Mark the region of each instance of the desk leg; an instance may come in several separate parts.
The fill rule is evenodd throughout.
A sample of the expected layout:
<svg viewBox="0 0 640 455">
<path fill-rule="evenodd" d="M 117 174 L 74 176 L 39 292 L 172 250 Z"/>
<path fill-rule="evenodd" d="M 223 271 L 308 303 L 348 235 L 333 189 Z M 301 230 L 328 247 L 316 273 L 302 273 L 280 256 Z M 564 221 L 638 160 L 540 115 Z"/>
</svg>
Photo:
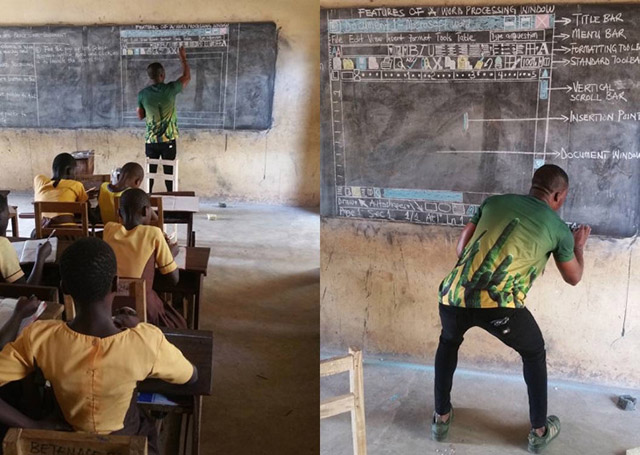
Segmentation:
<svg viewBox="0 0 640 455">
<path fill-rule="evenodd" d="M 203 287 L 203 274 L 199 274 L 199 280 L 198 284 L 197 289 L 194 296 L 193 311 L 193 329 L 198 331 L 199 324 L 200 302 L 201 295 Z"/>
<path fill-rule="evenodd" d="M 193 416 L 192 420 L 193 424 L 192 433 L 193 440 L 192 441 L 192 455 L 200 455 L 200 429 L 201 425 L 202 403 L 202 396 L 194 396 L 193 412 Z"/>
<path fill-rule="evenodd" d="M 12 236 L 15 237 L 19 237 L 19 227 L 17 211 L 15 216 L 11 218 Z"/>
<path fill-rule="evenodd" d="M 193 231 L 193 213 L 190 213 L 189 218 L 187 225 L 187 238 L 188 246 L 193 247 L 195 247 L 195 234 Z"/>
</svg>

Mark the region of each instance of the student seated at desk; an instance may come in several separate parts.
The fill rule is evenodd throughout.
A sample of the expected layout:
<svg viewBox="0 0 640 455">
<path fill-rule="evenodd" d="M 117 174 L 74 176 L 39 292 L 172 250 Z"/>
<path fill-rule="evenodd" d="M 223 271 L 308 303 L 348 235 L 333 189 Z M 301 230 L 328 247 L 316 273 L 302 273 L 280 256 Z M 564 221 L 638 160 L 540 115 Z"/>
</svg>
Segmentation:
<svg viewBox="0 0 640 455">
<path fill-rule="evenodd" d="M 177 245 L 170 246 L 164 234 L 160 228 L 149 225 L 153 211 L 150 205 L 150 198 L 142 189 L 130 189 L 124 193 L 120 199 L 120 215 L 124 224 L 116 223 L 107 223 L 104 229 L 103 238 L 114 250 L 118 264 L 118 276 L 125 278 L 144 278 L 146 282 L 146 289 L 147 319 L 149 323 L 165 327 L 178 328 L 186 328 L 187 324 L 183 317 L 174 308 L 162 301 L 153 288 L 156 265 L 163 278 L 174 285 L 178 283 L 179 277 L 178 269 L 174 259 L 178 249 Z"/>
<path fill-rule="evenodd" d="M 124 165 L 121 170 L 116 184 L 114 185 L 108 182 L 104 182 L 100 187 L 98 199 L 98 206 L 100 211 L 101 219 L 104 224 L 118 221 L 118 217 L 115 211 L 115 198 L 122 195 L 125 190 L 132 188 L 139 188 L 143 181 L 144 177 L 144 170 L 142 166 L 134 162 L 129 162 Z"/>
<path fill-rule="evenodd" d="M 23 271 L 20 265 L 18 256 L 14 248 L 6 237 L 6 231 L 9 220 L 9 208 L 6 196 L 0 195 L 0 282 L 11 283 L 26 283 L 32 285 L 38 285 L 41 281 L 44 264 L 46 259 L 51 253 L 52 249 L 51 244 L 47 241 L 38 246 L 35 263 L 28 279 L 26 279 Z"/>
<path fill-rule="evenodd" d="M 174 345 L 170 343 L 159 329 L 149 324 L 134 322 L 122 330 L 112 319 L 112 306 L 117 284 L 115 254 L 107 244 L 96 238 L 82 238 L 66 249 L 60 260 L 61 285 L 64 291 L 73 297 L 77 315 L 71 322 L 52 320 L 35 322 L 25 329 L 15 342 L 7 344 L 0 354 L 0 385 L 24 378 L 38 366 L 50 383 L 64 420 L 56 423 L 50 419 L 35 421 L 0 399 L 0 423 L 12 427 L 27 428 L 58 429 L 66 423 L 76 431 L 101 434 L 141 435 L 149 437 L 149 454 L 157 454 L 157 432 L 150 418 L 137 407 L 136 383 L 149 377 L 161 379 L 174 384 L 194 383 L 197 379 L 197 370 Z"/>
<path fill-rule="evenodd" d="M 41 301 L 34 296 L 28 297 L 20 297 L 17 302 L 12 314 L 6 322 L 0 329 L 0 350 L 8 343 L 15 340 L 18 334 L 22 320 L 31 316 L 36 312 Z"/>
<path fill-rule="evenodd" d="M 52 167 L 53 177 L 50 179 L 43 175 L 37 175 L 34 179 L 34 200 L 37 202 L 84 202 L 88 201 L 89 197 L 82 183 L 75 180 L 76 164 L 74 157 L 68 153 L 61 153 L 55 157 Z M 74 223 L 74 219 L 72 214 L 57 213 L 43 213 L 43 223 L 48 226 Z"/>
</svg>

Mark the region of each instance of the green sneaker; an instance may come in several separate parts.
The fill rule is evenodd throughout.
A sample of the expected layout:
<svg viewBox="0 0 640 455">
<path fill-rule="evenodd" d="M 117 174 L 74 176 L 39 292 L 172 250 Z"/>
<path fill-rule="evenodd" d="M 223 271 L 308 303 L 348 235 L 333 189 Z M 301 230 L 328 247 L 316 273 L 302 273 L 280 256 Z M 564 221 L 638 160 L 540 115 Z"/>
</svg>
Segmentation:
<svg viewBox="0 0 640 455">
<path fill-rule="evenodd" d="M 547 417 L 546 424 L 546 432 L 544 436 L 538 436 L 532 428 L 528 436 L 528 451 L 532 453 L 539 453 L 548 446 L 551 441 L 557 437 L 560 432 L 560 422 L 558 417 L 552 415 Z"/>
<path fill-rule="evenodd" d="M 439 442 L 443 441 L 447 438 L 450 425 L 453 419 L 454 415 L 453 407 L 451 407 L 449 418 L 446 422 L 443 422 L 439 416 L 434 412 L 434 414 L 431 426 L 432 439 Z"/>
</svg>

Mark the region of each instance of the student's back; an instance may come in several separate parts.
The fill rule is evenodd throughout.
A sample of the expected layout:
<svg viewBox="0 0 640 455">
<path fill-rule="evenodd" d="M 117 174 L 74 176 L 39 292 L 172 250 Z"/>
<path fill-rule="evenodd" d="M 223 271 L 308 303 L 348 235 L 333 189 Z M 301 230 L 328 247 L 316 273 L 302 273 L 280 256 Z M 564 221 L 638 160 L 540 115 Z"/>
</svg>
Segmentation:
<svg viewBox="0 0 640 455">
<path fill-rule="evenodd" d="M 139 189 L 130 189 L 122 195 L 120 206 L 120 213 L 124 224 L 116 223 L 106 223 L 103 238 L 112 248 L 116 255 L 118 267 L 118 276 L 124 278 L 144 278 L 146 283 L 147 311 L 147 321 L 153 324 L 166 327 L 181 328 L 186 328 L 186 321 L 174 308 L 162 301 L 153 288 L 156 267 L 160 274 L 166 276 L 175 276 L 176 283 L 178 278 L 177 265 L 163 232 L 160 228 L 148 225 L 152 213 L 148 195 Z"/>
<path fill-rule="evenodd" d="M 51 383 L 65 420 L 77 431 L 102 434 L 108 434 L 122 429 L 125 416 L 130 406 L 133 391 L 138 382 L 150 377 L 157 377 L 173 383 L 187 383 L 193 374 L 192 366 L 173 345 L 169 343 L 158 328 L 150 324 L 140 323 L 135 327 L 105 338 L 85 335 L 74 331 L 63 321 L 37 321 L 23 331 L 21 336 L 0 353 L 0 377 L 2 384 L 23 378 L 34 370 L 36 364 Z"/>
<path fill-rule="evenodd" d="M 101 186 L 99 192 L 98 203 L 101 219 L 103 223 L 116 222 L 119 220 L 115 210 L 115 198 L 122 195 L 126 189 L 119 191 L 113 189 L 110 183 L 104 182 Z"/>
<path fill-rule="evenodd" d="M 37 202 L 84 202 L 88 201 L 88 196 L 82 183 L 78 181 L 74 180 L 76 164 L 74 157 L 67 153 L 56 155 L 52 166 L 53 178 L 49 178 L 44 175 L 37 175 L 34 179 L 34 200 Z M 72 222 L 72 219 L 66 219 L 68 214 L 47 212 L 42 215 L 50 220 L 60 216 L 66 217 L 61 222 Z"/>
<path fill-rule="evenodd" d="M 9 219 L 9 209 L 8 202 L 5 196 L 0 195 L 0 283 L 12 283 L 25 281 L 29 284 L 38 285 L 41 280 L 44 262 L 51 252 L 51 245 L 47 241 L 38 246 L 35 263 L 29 277 L 26 281 L 25 276 L 20 264 L 16 250 L 6 236 L 6 231 Z"/>
<path fill-rule="evenodd" d="M 183 384 L 198 378 L 195 369 L 176 347 L 169 342 L 157 327 L 142 323 L 123 329 L 116 326 L 111 315 L 116 285 L 116 261 L 113 252 L 106 243 L 95 238 L 86 238 L 77 241 L 65 250 L 60 262 L 63 289 L 75 299 L 76 316 L 71 322 L 53 321 L 35 322 L 24 331 L 16 341 L 7 345 L 0 353 L 0 385 L 23 378 L 38 366 L 52 385 L 55 396 L 65 420 L 77 431 L 104 434 L 115 432 L 122 434 L 143 434 L 141 428 L 154 430 L 152 425 L 141 425 L 148 420 L 138 409 L 133 396 L 137 382 L 149 377 L 161 379 L 175 384 Z M 26 428 L 39 428 L 43 426 L 16 411 L 8 412 L 5 403 L 0 402 L 0 423 L 10 426 L 22 426 Z M 155 433 L 151 432 L 144 435 L 153 439 Z"/>
<path fill-rule="evenodd" d="M 144 177 L 144 170 L 138 163 L 130 162 L 124 165 L 120 171 L 118 181 L 114 184 L 106 182 L 101 185 L 98 198 L 98 203 L 101 219 L 104 224 L 111 222 L 118 222 L 118 215 L 115 210 L 115 199 L 121 196 L 124 192 L 130 188 L 139 188 L 143 181 Z"/>
</svg>

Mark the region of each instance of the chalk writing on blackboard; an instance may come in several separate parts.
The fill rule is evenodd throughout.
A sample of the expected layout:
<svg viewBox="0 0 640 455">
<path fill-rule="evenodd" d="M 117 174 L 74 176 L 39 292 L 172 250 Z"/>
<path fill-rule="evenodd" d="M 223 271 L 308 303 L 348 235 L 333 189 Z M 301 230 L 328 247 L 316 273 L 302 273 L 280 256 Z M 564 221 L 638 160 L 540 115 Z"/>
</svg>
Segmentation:
<svg viewBox="0 0 640 455">
<path fill-rule="evenodd" d="M 323 11 L 323 82 L 326 86 L 323 111 L 324 129 L 323 154 L 331 154 L 331 181 L 324 181 L 333 200 L 323 200 L 323 213 L 337 216 L 459 226 L 469 221 L 484 198 L 492 194 L 527 191 L 532 171 L 550 161 L 568 169 L 580 191 L 572 194 L 561 216 L 594 225 L 595 232 L 617 236 L 631 235 L 638 229 L 638 198 L 615 198 L 621 192 L 633 193 L 639 181 L 640 148 L 636 140 L 640 122 L 640 98 L 635 82 L 640 75 L 640 11 L 629 6 L 585 5 L 502 5 L 482 7 L 475 6 L 335 9 Z M 612 216 L 591 218 L 611 208 Z"/>
</svg>

